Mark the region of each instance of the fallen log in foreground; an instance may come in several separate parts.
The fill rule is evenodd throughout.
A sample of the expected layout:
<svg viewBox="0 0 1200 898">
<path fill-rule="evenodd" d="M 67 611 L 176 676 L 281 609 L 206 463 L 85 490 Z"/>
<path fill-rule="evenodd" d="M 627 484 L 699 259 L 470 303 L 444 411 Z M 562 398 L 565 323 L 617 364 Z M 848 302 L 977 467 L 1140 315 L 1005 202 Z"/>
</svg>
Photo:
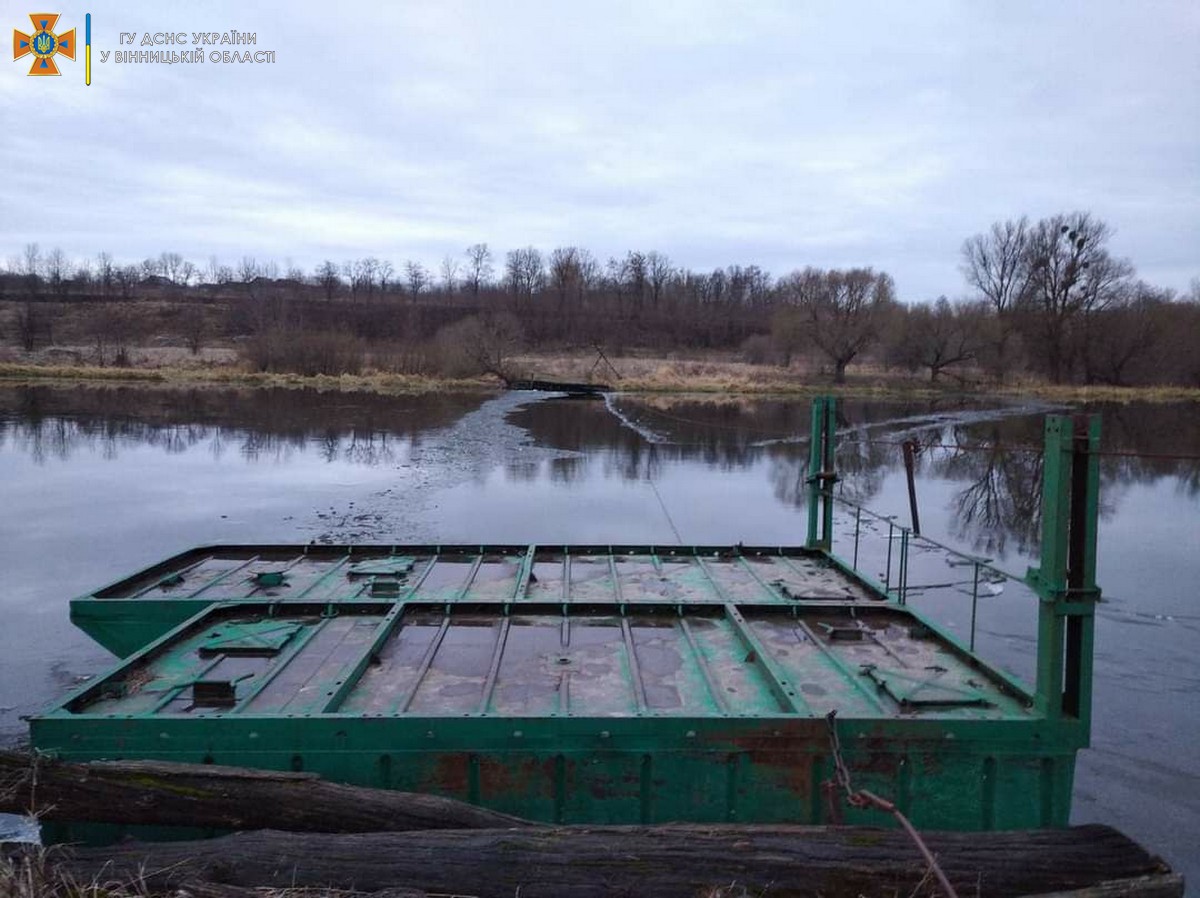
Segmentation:
<svg viewBox="0 0 1200 898">
<path fill-rule="evenodd" d="M 506 828 L 532 825 L 527 821 L 443 797 L 348 786 L 321 780 L 316 774 L 146 761 L 69 763 L 40 758 L 13 752 L 0 752 L 0 812 L 18 813 L 34 812 L 48 821 L 83 821 L 135 825 L 178 825 L 240 830 L 269 829 L 296 832 L 375 832 L 432 829 Z"/>
<path fill-rule="evenodd" d="M 83 848 L 61 861 L 77 880 L 128 878 L 154 890 L 196 881 L 247 887 L 324 887 L 369 892 L 398 887 L 430 892 L 501 898 L 599 898 L 612 895 L 699 896 L 736 884 L 736 893 L 783 898 L 910 894 L 919 888 L 927 871 L 909 838 L 900 831 L 853 827 L 732 826 L 669 825 L 650 827 L 548 827 L 523 829 L 327 835 L 250 831 L 207 841 L 125 844 L 108 848 Z M 1108 826 L 1088 825 L 1068 829 L 985 833 L 928 833 L 926 840 L 959 894 L 989 898 L 1081 889 L 1107 881 L 1163 874 L 1162 862 Z"/>
<path fill-rule="evenodd" d="M 1078 890 L 1050 893 L 1034 896 L 1026 896 L 1026 898 L 1180 898 L 1184 893 L 1184 879 L 1182 874 L 1170 873 L 1159 874 L 1104 882 Z"/>
</svg>

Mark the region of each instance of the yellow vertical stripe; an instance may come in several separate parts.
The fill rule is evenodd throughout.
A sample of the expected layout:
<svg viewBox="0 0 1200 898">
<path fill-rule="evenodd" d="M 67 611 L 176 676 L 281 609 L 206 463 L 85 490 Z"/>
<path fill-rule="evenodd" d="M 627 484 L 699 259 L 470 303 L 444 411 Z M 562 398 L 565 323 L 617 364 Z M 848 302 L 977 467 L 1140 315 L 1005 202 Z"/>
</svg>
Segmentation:
<svg viewBox="0 0 1200 898">
<path fill-rule="evenodd" d="M 85 50 L 85 84 L 90 86 L 91 82 L 91 47 L 89 43 Z"/>
</svg>

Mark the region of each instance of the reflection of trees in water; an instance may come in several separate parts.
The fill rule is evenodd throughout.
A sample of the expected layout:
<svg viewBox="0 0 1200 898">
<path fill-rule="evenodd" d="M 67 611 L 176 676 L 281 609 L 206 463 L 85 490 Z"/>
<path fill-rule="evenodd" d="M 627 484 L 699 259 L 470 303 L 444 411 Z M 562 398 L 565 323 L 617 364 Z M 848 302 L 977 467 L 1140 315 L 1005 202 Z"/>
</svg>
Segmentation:
<svg viewBox="0 0 1200 898">
<path fill-rule="evenodd" d="M 28 454 L 39 465 L 51 460 L 67 461 L 76 450 L 97 452 L 105 459 L 115 459 L 121 451 L 147 446 L 175 455 L 206 446 L 213 459 L 221 460 L 232 446 L 246 461 L 285 460 L 314 446 L 323 460 L 371 466 L 395 462 L 409 443 L 416 443 L 427 431 L 446 426 L 480 404 L 480 396 L 445 394 L 397 397 L 290 390 L 195 390 L 32 386 L 0 389 L 0 446 Z"/>
<path fill-rule="evenodd" d="M 1152 484 L 1165 477 L 1177 478 L 1177 487 L 1185 496 L 1194 497 L 1200 495 L 1200 459 L 1156 458 L 1155 454 L 1170 455 L 1200 455 L 1200 414 L 1195 403 L 1153 403 L 1103 404 L 1090 409 L 1102 415 L 1104 432 L 1103 440 L 1104 448 L 1141 455 L 1141 458 L 1109 457 L 1101 458 L 1101 476 L 1106 483 L 1135 484 Z"/>
<path fill-rule="evenodd" d="M 903 469 L 901 439 L 913 438 L 929 448 L 918 455 L 918 472 L 964 485 L 954 494 L 952 531 L 958 540 L 987 555 L 1002 555 L 1011 547 L 1024 554 L 1034 549 L 1040 537 L 1043 466 L 1041 415 L 1028 415 L 992 421 L 922 427 L 905 422 L 865 431 L 851 419 L 838 421 L 844 432 L 838 451 L 839 496 L 866 506 L 878 495 L 886 474 Z M 1101 456 L 1100 463 L 1102 519 L 1112 515 L 1124 493 L 1135 484 L 1148 485 L 1172 477 L 1188 497 L 1200 494 L 1200 460 L 1154 458 L 1155 453 L 1186 455 L 1200 447 L 1200 427 L 1191 405 L 1178 409 L 1141 405 L 1097 408 L 1104 420 L 1102 450 L 1143 456 Z M 807 500 L 807 461 L 802 458 L 787 456 L 772 459 L 770 471 L 776 497 L 782 502 L 801 507 Z"/>
<path fill-rule="evenodd" d="M 549 472 L 551 480 L 556 483 L 568 484 L 580 481 L 586 472 L 585 460 L 582 455 L 574 455 L 570 456 L 561 456 L 551 459 L 549 463 Z"/>
<path fill-rule="evenodd" d="M 1042 417 L 1027 416 L 996 421 L 959 425 L 917 434 L 922 443 L 946 446 L 924 452 L 920 464 L 932 475 L 966 485 L 954 495 L 955 537 L 986 554 L 1004 554 L 1011 540 L 1021 554 L 1034 550 L 1040 537 L 1042 476 L 1044 470 Z M 1155 454 L 1188 455 L 1200 448 L 1200 427 L 1191 405 L 1177 407 L 1143 404 L 1118 405 L 1110 404 L 1088 410 L 1102 414 L 1102 439 L 1099 469 L 1101 484 L 1100 517 L 1111 517 L 1123 496 L 1134 484 L 1150 485 L 1164 478 L 1173 478 L 1188 497 L 1200 494 L 1200 461 L 1175 458 L 1155 458 Z M 900 467 L 898 448 L 891 467 Z M 1123 454 L 1105 456 L 1105 451 Z"/>
<path fill-rule="evenodd" d="M 395 397 L 307 392 L 24 387 L 0 389 L 0 448 L 28 453 L 35 461 L 66 460 L 80 448 L 114 458 L 122 450 L 144 445 L 179 454 L 205 446 L 215 460 L 232 450 L 249 461 L 286 459 L 295 453 L 314 450 L 323 461 L 370 465 L 399 463 L 431 431 L 450 424 L 479 405 L 482 397 L 458 394 Z M 742 398 L 735 401 L 680 398 L 644 400 L 621 397 L 619 409 L 637 425 L 666 437 L 666 442 L 652 443 L 599 402 L 554 400 L 533 403 L 512 413 L 511 420 L 531 433 L 539 445 L 579 452 L 540 464 L 518 463 L 507 470 L 512 481 L 547 476 L 556 483 L 575 483 L 598 475 L 625 480 L 657 479 L 669 464 L 701 464 L 717 473 L 738 470 L 764 461 L 777 500 L 795 507 L 806 503 L 808 402 L 801 400 Z M 947 416 L 962 407 L 941 402 L 895 403 L 846 401 L 839 406 L 840 441 L 837 462 L 842 496 L 869 506 L 879 495 L 887 475 L 901 467 L 900 439 L 915 437 L 923 444 L 949 447 L 924 451 L 919 458 L 920 472 L 961 485 L 953 501 L 956 537 L 987 554 L 1002 554 L 1011 542 L 1023 553 L 1038 539 L 1042 460 L 1037 451 L 1043 442 L 1040 413 L 964 423 Z M 1200 420 L 1193 403 L 1163 404 L 1131 403 L 1090 408 L 1104 416 L 1103 448 L 1146 456 L 1101 458 L 1103 513 L 1111 513 L 1122 490 L 1172 477 L 1187 496 L 1200 496 L 1200 462 L 1152 457 L 1156 454 L 1184 454 L 1200 452 Z"/>
<path fill-rule="evenodd" d="M 836 460 L 839 495 L 852 502 L 867 505 L 878 494 L 885 473 L 892 467 L 890 456 L 894 449 L 860 441 L 847 441 L 839 445 Z M 807 446 L 799 458 L 793 453 L 771 455 L 768 472 L 776 498 L 782 503 L 797 507 L 805 505 L 808 499 L 808 467 Z"/>
<path fill-rule="evenodd" d="M 1033 442 L 1026 430 L 1027 419 L 951 429 L 939 440 L 950 448 L 928 450 L 924 463 L 935 476 L 967 485 L 953 496 L 954 530 L 957 539 L 988 555 L 1005 555 L 1010 540 L 1014 541 L 1017 552 L 1026 553 L 1033 548 L 1039 538 L 1041 518 L 1041 484 L 1044 462 L 1042 454 L 1027 449 Z"/>
<path fill-rule="evenodd" d="M 913 437 L 930 448 L 918 456 L 918 472 L 962 485 L 952 500 L 956 538 L 986 554 L 1002 554 L 1011 546 L 1024 553 L 1034 547 L 1040 532 L 1043 416 L 1014 407 L 1010 416 L 996 419 L 993 406 L 937 400 L 907 403 L 845 401 L 839 405 L 839 494 L 867 506 L 878 497 L 888 473 L 902 469 L 901 440 Z M 664 436 L 667 441 L 653 444 L 598 402 L 552 401 L 532 405 L 513 416 L 516 422 L 530 430 L 541 444 L 588 453 L 561 462 L 552 476 L 565 481 L 585 479 L 600 466 L 604 475 L 637 481 L 657 477 L 664 465 L 678 462 L 703 464 L 718 471 L 738 469 L 765 459 L 774 494 L 783 503 L 799 507 L 807 502 L 807 442 L 795 434 L 808 431 L 808 404 L 802 400 L 744 399 L 712 402 L 691 398 L 657 398 L 647 401 L 622 396 L 619 409 L 634 425 Z M 1166 405 L 1133 404 L 1094 407 L 1104 417 L 1103 449 L 1143 454 L 1196 452 L 1200 445 L 1200 419 L 1193 404 Z M 1111 514 L 1124 490 L 1134 483 L 1150 483 L 1173 476 L 1190 496 L 1200 493 L 1200 462 L 1178 460 L 1102 457 L 1102 515 Z"/>
<path fill-rule="evenodd" d="M 661 396 L 651 400 L 621 396 L 612 402 L 633 425 L 626 424 L 601 401 L 549 400 L 527 406 L 514 413 L 511 420 L 533 433 L 539 444 L 569 450 L 604 448 L 622 453 L 652 443 L 632 427 L 641 427 L 666 438 L 654 444 L 659 450 L 708 463 L 737 465 L 753 454 L 766 439 L 795 437 L 801 425 L 796 404 L 787 401 L 745 400 L 734 402 L 682 399 L 666 403 Z M 806 422 L 802 434 L 807 434 Z"/>
<path fill-rule="evenodd" d="M 505 467 L 505 473 L 508 480 L 515 482 L 533 483 L 540 478 L 541 472 L 540 465 L 535 461 L 518 461 L 509 463 Z"/>
<path fill-rule="evenodd" d="M 667 464 L 692 461 L 723 472 L 737 471 L 759 460 L 768 449 L 763 441 L 791 437 L 809 413 L 794 402 L 746 400 L 730 401 L 679 400 L 656 397 L 650 400 L 617 400 L 634 423 L 655 433 L 670 433 L 666 442 L 652 442 L 612 413 L 602 401 L 548 400 L 524 407 L 511 415 L 512 422 L 530 431 L 539 445 L 587 453 L 556 464 L 553 476 L 565 482 L 578 481 L 594 475 L 598 467 L 604 476 L 632 480 L 656 479 Z M 769 450 L 776 452 L 804 452 L 794 444 Z"/>
</svg>

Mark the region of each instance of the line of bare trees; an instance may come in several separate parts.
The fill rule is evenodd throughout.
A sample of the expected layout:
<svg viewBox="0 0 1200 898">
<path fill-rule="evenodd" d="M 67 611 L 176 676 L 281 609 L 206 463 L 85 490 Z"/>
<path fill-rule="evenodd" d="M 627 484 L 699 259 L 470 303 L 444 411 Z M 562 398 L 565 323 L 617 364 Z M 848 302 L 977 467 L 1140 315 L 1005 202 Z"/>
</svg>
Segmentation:
<svg viewBox="0 0 1200 898">
<path fill-rule="evenodd" d="M 963 271 L 968 283 L 979 293 L 994 318 L 990 350 L 999 365 L 1013 338 L 1023 341 L 1030 363 L 1056 383 L 1072 380 L 1120 382 L 1128 377 L 1130 364 L 1153 348 L 1170 317 L 1157 312 L 1172 299 L 1168 293 L 1136 280 L 1131 262 L 1114 257 L 1106 247 L 1111 236 L 1110 226 L 1086 213 L 1052 216 L 1033 223 L 1026 218 L 1001 222 L 967 240 L 963 248 Z"/>
<path fill-rule="evenodd" d="M 14 310 L 0 321 L 0 337 L 31 350 L 54 339 L 56 321 L 82 305 L 121 304 L 124 312 L 94 312 L 98 351 L 139 331 L 139 303 L 149 300 L 189 307 L 172 319 L 175 335 L 196 352 L 208 340 L 259 337 L 262 345 L 294 342 L 298 333 L 343 332 L 358 340 L 433 347 L 439 335 L 503 333 L 506 345 L 548 350 L 602 344 L 612 351 L 740 351 L 747 360 L 792 365 L 797 358 L 818 364 L 841 382 L 852 365 L 869 361 L 887 368 L 927 372 L 931 380 L 1001 378 L 1029 373 L 1057 382 L 1128 384 L 1173 383 L 1200 385 L 1200 354 L 1193 344 L 1200 331 L 1200 278 L 1185 297 L 1137 280 L 1131 263 L 1111 255 L 1109 226 L 1086 213 L 1069 213 L 1032 222 L 1025 218 L 1000 222 L 964 242 L 960 267 L 970 292 L 960 299 L 901 303 L 890 275 L 870 268 L 798 270 L 776 279 L 756 265 L 732 265 L 704 273 L 680 267 L 663 253 L 635 251 L 603 261 L 583 247 L 517 248 L 500 255 L 481 242 L 442 260 L 436 272 L 411 259 L 398 266 L 375 257 L 322 262 L 310 272 L 246 256 L 233 266 L 212 258 L 202 267 L 171 251 L 134 265 L 117 263 L 108 253 L 74 263 L 58 248 L 45 252 L 31 243 L 0 272 L 0 295 Z M 452 326 L 473 318 L 483 326 Z"/>
</svg>

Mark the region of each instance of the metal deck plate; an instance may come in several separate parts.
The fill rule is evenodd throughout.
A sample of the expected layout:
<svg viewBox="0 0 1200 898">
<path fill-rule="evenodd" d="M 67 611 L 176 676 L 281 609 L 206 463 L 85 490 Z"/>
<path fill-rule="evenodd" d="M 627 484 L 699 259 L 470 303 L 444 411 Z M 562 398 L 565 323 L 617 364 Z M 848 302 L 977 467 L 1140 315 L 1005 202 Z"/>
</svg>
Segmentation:
<svg viewBox="0 0 1200 898">
<path fill-rule="evenodd" d="M 931 633 L 901 608 L 876 606 L 667 605 L 544 605 L 398 603 L 334 606 L 244 604 L 214 607 L 177 633 L 93 685 L 64 706 L 72 716 L 228 716 L 350 714 L 372 716 L 636 717 L 641 716 L 727 717 L 822 716 L 835 708 L 843 718 L 868 719 L 912 716 L 969 719 L 1027 719 L 1027 701 L 990 676 L 975 660 Z M 196 683 L 210 691 L 228 683 L 228 702 L 197 700 Z"/>
<path fill-rule="evenodd" d="M 72 621 L 115 655 L 128 656 L 213 603 L 237 600 L 348 603 L 396 600 L 445 603 L 498 603 L 535 601 L 565 603 L 788 604 L 813 601 L 867 601 L 881 598 L 857 577 L 844 571 L 824 553 L 796 548 L 494 545 L 484 546 L 239 546 L 201 548 L 186 552 L 72 602 Z"/>
<path fill-rule="evenodd" d="M 380 583 L 393 584 L 410 600 L 472 602 L 523 599 L 562 601 L 688 602 L 784 602 L 805 599 L 868 599 L 868 591 L 818 553 L 794 549 L 706 547 L 537 547 L 533 546 L 301 547 L 230 547 L 203 548 L 184 553 L 88 596 L 105 600 L 199 599 L 209 602 L 237 599 L 271 599 L 315 601 L 373 599 Z"/>
</svg>

